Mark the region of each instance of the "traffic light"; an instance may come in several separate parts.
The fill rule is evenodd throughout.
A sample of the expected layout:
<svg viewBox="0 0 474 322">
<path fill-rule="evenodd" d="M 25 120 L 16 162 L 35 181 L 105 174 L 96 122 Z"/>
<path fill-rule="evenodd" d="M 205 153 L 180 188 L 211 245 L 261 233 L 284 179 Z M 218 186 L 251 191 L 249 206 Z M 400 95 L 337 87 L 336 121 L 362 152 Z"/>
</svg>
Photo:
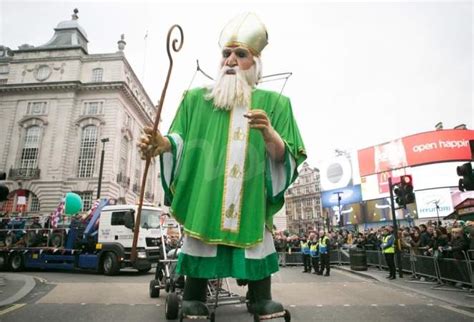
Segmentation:
<svg viewBox="0 0 474 322">
<path fill-rule="evenodd" d="M 4 183 L 0 183 L 0 202 L 4 201 L 8 199 L 9 190 L 7 186 Z M 0 181 L 2 181 L 6 180 L 6 173 L 4 172 L 0 172 Z"/>
<path fill-rule="evenodd" d="M 413 186 L 412 176 L 410 175 L 404 175 L 400 177 L 400 183 L 394 186 L 393 193 L 394 191 L 395 197 L 395 201 L 400 207 L 404 207 L 408 204 L 413 203 L 415 200 L 415 196 Z"/>
<path fill-rule="evenodd" d="M 464 177 L 459 179 L 459 184 L 458 186 L 460 191 L 470 191 L 474 190 L 474 174 L 471 163 L 469 162 L 457 167 L 457 175 Z"/>
<path fill-rule="evenodd" d="M 405 203 L 406 204 L 410 204 L 414 202 L 415 202 L 415 197 L 413 185 L 412 176 L 410 175 L 403 175 L 405 176 L 401 176 L 401 184 L 404 191 Z"/>
</svg>

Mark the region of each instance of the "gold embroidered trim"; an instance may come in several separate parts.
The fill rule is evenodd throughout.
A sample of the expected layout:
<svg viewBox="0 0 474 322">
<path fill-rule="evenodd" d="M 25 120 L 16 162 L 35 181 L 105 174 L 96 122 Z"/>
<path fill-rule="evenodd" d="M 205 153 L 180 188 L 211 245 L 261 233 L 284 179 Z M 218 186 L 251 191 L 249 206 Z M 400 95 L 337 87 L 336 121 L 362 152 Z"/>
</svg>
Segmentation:
<svg viewBox="0 0 474 322">
<path fill-rule="evenodd" d="M 199 234 L 195 232 L 191 231 L 187 229 L 184 229 L 185 233 L 189 236 L 200 240 L 201 241 L 211 245 L 222 245 L 236 247 L 244 248 L 248 248 L 256 245 L 262 242 L 263 242 L 263 238 L 261 238 L 251 243 L 236 243 L 225 241 L 227 242 L 223 242 L 223 239 L 219 238 L 220 239 L 212 239 L 206 238 Z"/>
</svg>

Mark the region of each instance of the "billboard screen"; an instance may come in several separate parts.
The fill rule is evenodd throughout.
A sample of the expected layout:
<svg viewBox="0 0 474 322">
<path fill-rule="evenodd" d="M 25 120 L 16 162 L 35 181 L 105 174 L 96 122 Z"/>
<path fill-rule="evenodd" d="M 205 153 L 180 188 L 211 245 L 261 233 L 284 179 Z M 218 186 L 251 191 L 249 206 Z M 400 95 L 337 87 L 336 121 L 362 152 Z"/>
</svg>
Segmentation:
<svg viewBox="0 0 474 322">
<path fill-rule="evenodd" d="M 360 174 L 361 177 L 400 168 L 438 162 L 455 161 L 467 161 L 471 160 L 471 150 L 469 140 L 474 140 L 474 130 L 442 130 L 440 131 L 432 131 L 409 136 L 382 144 L 364 149 L 358 151 L 358 158 Z"/>
<path fill-rule="evenodd" d="M 447 188 L 442 189 L 437 189 L 418 191 L 416 193 L 416 199 L 418 218 L 429 218 L 438 217 L 442 218 L 452 213 L 454 209 L 451 194 L 451 189 Z"/>
<path fill-rule="evenodd" d="M 360 202 L 362 200 L 361 187 L 360 185 L 351 186 L 339 189 L 335 189 L 321 192 L 321 196 L 322 206 L 324 208 L 329 208 L 338 205 L 338 192 L 340 192 L 341 201 L 339 202 L 343 205 Z"/>
<path fill-rule="evenodd" d="M 360 224 L 364 223 L 364 210 L 359 203 L 353 203 L 349 204 L 341 205 L 341 215 L 343 218 L 343 224 L 345 225 L 356 224 Z M 338 225 L 339 217 L 339 211 L 337 205 L 330 207 L 324 208 L 325 215 L 329 217 L 332 224 L 336 226 Z"/>
<path fill-rule="evenodd" d="M 365 222 L 368 223 L 382 222 L 391 225 L 392 223 L 392 214 L 390 202 L 390 198 L 382 198 L 374 200 L 370 200 L 363 203 L 365 207 Z M 411 204 L 407 205 L 407 209 L 400 209 L 396 210 L 396 218 L 400 220 L 407 219 L 417 219 L 416 202 Z"/>
</svg>

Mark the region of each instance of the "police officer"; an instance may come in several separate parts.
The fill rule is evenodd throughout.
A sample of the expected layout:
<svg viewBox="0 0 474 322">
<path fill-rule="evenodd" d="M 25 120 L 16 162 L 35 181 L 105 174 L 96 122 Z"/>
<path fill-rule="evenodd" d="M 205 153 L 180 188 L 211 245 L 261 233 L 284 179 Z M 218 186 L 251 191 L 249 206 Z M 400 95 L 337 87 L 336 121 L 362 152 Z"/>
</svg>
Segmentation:
<svg viewBox="0 0 474 322">
<path fill-rule="evenodd" d="M 300 242 L 300 245 L 302 257 L 304 268 L 304 273 L 310 273 L 311 271 L 311 266 L 310 249 L 306 236 L 303 236 Z"/>
<path fill-rule="evenodd" d="M 319 248 L 318 234 L 316 233 L 311 233 L 310 236 L 309 246 L 310 250 L 311 262 L 314 272 L 312 273 L 320 275 L 319 268 L 319 251 L 318 246 Z"/>
<path fill-rule="evenodd" d="M 389 276 L 386 277 L 391 280 L 396 279 L 396 271 L 394 259 L 395 247 L 395 238 L 393 234 L 391 225 L 386 227 L 384 227 L 383 234 L 382 245 L 381 243 L 382 253 L 384 254 L 389 270 Z"/>
<path fill-rule="evenodd" d="M 326 268 L 326 272 L 324 276 L 330 276 L 330 268 L 329 253 L 330 249 L 329 244 L 329 238 L 326 234 L 324 230 L 321 230 L 319 234 L 320 238 L 319 239 L 319 251 L 320 259 L 321 263 L 319 272 L 321 276 Z"/>
</svg>

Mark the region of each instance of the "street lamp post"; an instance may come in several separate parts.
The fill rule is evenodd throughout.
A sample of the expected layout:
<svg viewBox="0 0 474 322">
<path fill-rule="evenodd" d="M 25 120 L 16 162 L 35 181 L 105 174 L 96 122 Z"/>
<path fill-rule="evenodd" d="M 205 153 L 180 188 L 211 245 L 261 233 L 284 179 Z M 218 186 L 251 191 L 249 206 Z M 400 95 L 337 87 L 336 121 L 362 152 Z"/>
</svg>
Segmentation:
<svg viewBox="0 0 474 322">
<path fill-rule="evenodd" d="M 402 266 L 401 255 L 399 247 L 398 229 L 398 225 L 396 217 L 396 213 L 394 196 L 393 189 L 392 177 L 389 177 L 388 179 L 390 194 L 390 202 L 391 206 L 392 218 L 393 229 L 395 241 L 394 240 L 395 250 L 395 254 L 399 271 L 399 277 L 402 278 L 403 276 L 403 271 Z"/>
<path fill-rule="evenodd" d="M 99 171 L 99 175 L 97 193 L 97 199 L 101 198 L 100 197 L 101 191 L 102 178 L 103 172 L 103 168 L 105 149 L 105 143 L 108 142 L 109 142 L 109 138 L 102 138 L 101 141 L 103 144 L 101 154 L 101 158 Z"/>
<path fill-rule="evenodd" d="M 441 225 L 441 223 L 439 215 L 439 200 L 435 200 L 434 202 L 436 207 L 437 217 L 438 222 L 437 223 L 437 227 L 440 227 Z"/>
<path fill-rule="evenodd" d="M 341 216 L 341 198 L 342 200 L 341 195 L 344 193 L 342 191 L 338 191 L 333 193 L 333 194 L 337 194 L 338 204 L 338 221 L 339 227 L 341 227 L 343 226 L 343 222 Z"/>
</svg>

